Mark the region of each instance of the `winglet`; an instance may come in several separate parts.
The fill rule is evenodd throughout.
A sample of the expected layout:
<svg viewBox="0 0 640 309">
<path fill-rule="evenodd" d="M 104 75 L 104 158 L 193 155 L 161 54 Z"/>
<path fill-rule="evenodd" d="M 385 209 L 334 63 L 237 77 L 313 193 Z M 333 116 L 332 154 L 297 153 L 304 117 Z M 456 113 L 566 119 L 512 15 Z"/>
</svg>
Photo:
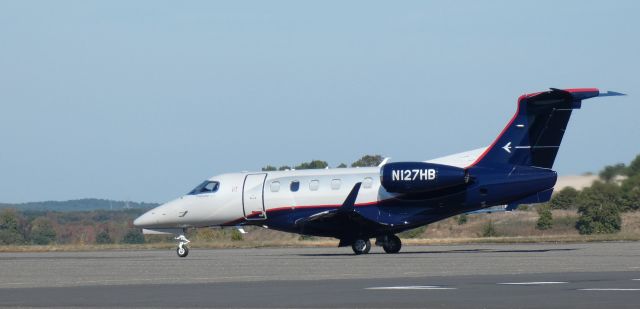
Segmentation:
<svg viewBox="0 0 640 309">
<path fill-rule="evenodd" d="M 355 202 L 360 189 L 362 183 L 358 181 L 354 186 L 342 205 L 339 209 L 339 211 L 348 212 L 353 211 L 355 207 Z"/>
</svg>

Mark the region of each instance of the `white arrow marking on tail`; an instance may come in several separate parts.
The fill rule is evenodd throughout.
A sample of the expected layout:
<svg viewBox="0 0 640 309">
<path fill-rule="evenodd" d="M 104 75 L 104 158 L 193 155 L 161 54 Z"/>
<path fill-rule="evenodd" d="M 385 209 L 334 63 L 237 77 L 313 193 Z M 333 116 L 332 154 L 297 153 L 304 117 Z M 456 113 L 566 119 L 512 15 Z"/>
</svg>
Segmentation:
<svg viewBox="0 0 640 309">
<path fill-rule="evenodd" d="M 503 147 L 502 148 L 509 153 L 511 153 L 511 142 L 509 142 Z"/>
</svg>

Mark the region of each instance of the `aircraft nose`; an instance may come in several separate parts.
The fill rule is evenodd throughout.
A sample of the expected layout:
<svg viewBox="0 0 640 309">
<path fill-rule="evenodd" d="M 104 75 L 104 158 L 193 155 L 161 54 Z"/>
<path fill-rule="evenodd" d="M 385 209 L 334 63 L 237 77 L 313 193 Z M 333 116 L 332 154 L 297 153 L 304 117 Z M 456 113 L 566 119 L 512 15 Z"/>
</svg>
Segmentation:
<svg viewBox="0 0 640 309">
<path fill-rule="evenodd" d="M 139 228 L 149 227 L 155 223 L 154 213 L 153 215 L 150 210 L 137 218 L 133 221 L 133 225 Z"/>
</svg>

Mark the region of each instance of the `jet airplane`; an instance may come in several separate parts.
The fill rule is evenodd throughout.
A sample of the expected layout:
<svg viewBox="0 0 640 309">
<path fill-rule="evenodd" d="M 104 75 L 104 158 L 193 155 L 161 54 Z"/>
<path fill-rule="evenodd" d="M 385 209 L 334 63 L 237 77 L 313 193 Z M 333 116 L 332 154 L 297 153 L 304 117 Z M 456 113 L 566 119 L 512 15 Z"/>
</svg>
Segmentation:
<svg viewBox="0 0 640 309">
<path fill-rule="evenodd" d="M 355 254 L 366 254 L 371 250 L 371 238 L 388 253 L 400 252 L 402 242 L 396 234 L 463 213 L 490 211 L 490 207 L 502 205 L 508 210 L 520 204 L 542 203 L 550 199 L 558 175 L 552 168 L 572 112 L 581 107 L 583 100 L 595 97 L 623 95 L 616 92 L 601 92 L 595 88 L 561 89 L 552 88 L 548 91 L 522 95 L 518 99 L 516 113 L 503 130 L 488 147 L 426 161 L 406 162 L 382 162 L 379 167 L 232 173 L 215 176 L 200 184 L 187 194 L 148 211 L 134 221 L 134 225 L 144 229 L 144 233 L 170 233 L 178 235 L 177 255 L 184 258 L 189 252 L 185 235 L 186 229 L 204 227 L 238 227 L 250 225 L 299 234 L 337 238 L 340 246 L 351 246 Z"/>
</svg>

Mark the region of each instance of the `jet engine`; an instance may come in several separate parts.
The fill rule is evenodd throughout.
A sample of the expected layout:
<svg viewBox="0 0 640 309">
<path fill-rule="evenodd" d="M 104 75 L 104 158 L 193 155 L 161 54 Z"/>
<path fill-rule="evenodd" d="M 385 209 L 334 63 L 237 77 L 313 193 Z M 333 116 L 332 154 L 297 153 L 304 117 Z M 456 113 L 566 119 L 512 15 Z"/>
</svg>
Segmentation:
<svg viewBox="0 0 640 309">
<path fill-rule="evenodd" d="M 460 168 L 446 165 L 422 162 L 396 162 L 385 164 L 381 169 L 381 184 L 388 192 L 397 193 L 415 193 L 433 191 L 465 184 L 469 182 L 469 176 L 467 170 Z"/>
</svg>

